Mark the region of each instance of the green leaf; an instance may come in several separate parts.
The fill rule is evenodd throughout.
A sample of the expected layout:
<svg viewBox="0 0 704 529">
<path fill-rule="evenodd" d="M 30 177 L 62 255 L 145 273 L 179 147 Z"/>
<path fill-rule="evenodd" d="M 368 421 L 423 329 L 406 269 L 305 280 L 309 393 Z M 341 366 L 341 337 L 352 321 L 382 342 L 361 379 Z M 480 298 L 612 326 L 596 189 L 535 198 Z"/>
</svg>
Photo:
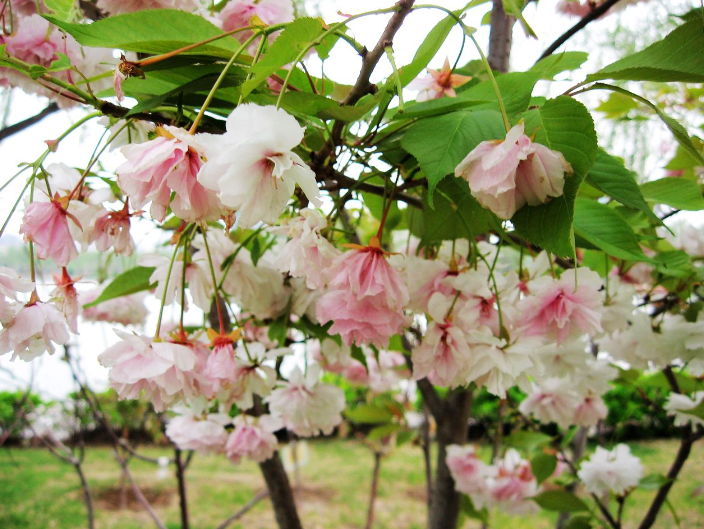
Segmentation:
<svg viewBox="0 0 704 529">
<path fill-rule="evenodd" d="M 398 432 L 403 428 L 400 424 L 387 424 L 375 427 L 369 432 L 367 436 L 367 440 L 371 441 L 375 441 L 382 440 Z"/>
<path fill-rule="evenodd" d="M 535 130 L 535 140 L 554 150 L 560 151 L 571 165 L 574 172 L 565 179 L 564 194 L 543 205 L 523 207 L 511 219 L 519 234 L 531 242 L 555 254 L 565 257 L 574 257 L 574 236 L 572 227 L 574 215 L 574 203 L 580 184 L 593 165 L 597 150 L 596 134 L 591 116 L 585 107 L 572 98 L 561 96 L 555 99 L 548 100 L 542 107 L 532 110 L 525 114 L 525 130 L 530 136 Z"/>
<path fill-rule="evenodd" d="M 506 445 L 526 451 L 533 451 L 541 447 L 548 445 L 552 440 L 551 436 L 542 433 L 523 430 L 519 430 L 506 437 L 504 441 Z"/>
<path fill-rule="evenodd" d="M 695 211 L 704 209 L 704 200 L 700 186 L 694 181 L 673 177 L 666 177 L 661 179 L 645 183 L 640 186 L 643 194 L 646 200 L 657 203 L 664 204 L 677 209 L 691 211 Z"/>
<path fill-rule="evenodd" d="M 496 81 L 503 100 L 506 111 L 509 116 L 516 115 L 525 111 L 528 107 L 535 84 L 542 76 L 537 72 L 529 71 L 527 72 L 513 72 L 497 76 Z M 498 100 L 493 85 L 489 79 L 477 84 L 459 94 L 456 99 L 467 101 L 483 101 L 490 102 L 479 104 L 479 109 L 486 108 L 499 111 Z"/>
<path fill-rule="evenodd" d="M 114 278 L 112 282 L 104 289 L 98 298 L 82 307 L 89 308 L 97 305 L 105 301 L 153 288 L 157 285 L 150 283 L 150 277 L 156 268 L 139 266 L 126 271 Z"/>
<path fill-rule="evenodd" d="M 622 161 L 608 154 L 602 149 L 598 149 L 595 162 L 587 176 L 587 182 L 623 205 L 643 212 L 654 220 L 661 222 L 654 214 L 646 202 L 636 180 L 636 174 L 625 167 Z"/>
<path fill-rule="evenodd" d="M 559 73 L 578 69 L 588 58 L 587 52 L 570 51 L 553 54 L 541 60 L 532 67 L 528 71 L 539 73 L 542 79 L 551 80 Z"/>
<path fill-rule="evenodd" d="M 687 278 L 695 274 L 696 271 L 692 264 L 690 256 L 686 252 L 679 250 L 674 250 L 659 253 L 653 257 L 653 261 L 658 272 L 667 276 L 682 278 Z"/>
<path fill-rule="evenodd" d="M 514 16 L 520 23 L 526 35 L 537 39 L 537 36 L 524 17 L 522 12 L 526 2 L 523 0 L 502 0 L 504 11 L 508 14 Z"/>
<path fill-rule="evenodd" d="M 456 167 L 472 149 L 484 140 L 503 139 L 506 133 L 501 116 L 498 112 L 487 110 L 473 112 L 458 112 L 421 120 L 409 128 L 402 140 L 402 146 L 417 159 L 428 180 L 428 203 L 433 208 L 433 192 L 438 183 L 447 175 L 453 173 Z"/>
<path fill-rule="evenodd" d="M 661 474 L 654 473 L 656 474 L 650 474 L 644 477 L 640 480 L 637 487 L 646 490 L 656 490 L 660 488 L 668 483 L 672 481 L 672 480 Z"/>
<path fill-rule="evenodd" d="M 300 52 L 324 33 L 324 28 L 321 20 L 307 17 L 297 19 L 286 27 L 277 38 L 263 57 L 251 69 L 253 77 L 242 85 L 241 92 L 245 97 L 279 69 L 295 60 Z"/>
<path fill-rule="evenodd" d="M 457 22 L 454 17 L 448 16 L 438 23 L 427 35 L 417 50 L 412 60 L 409 64 L 399 68 L 399 73 L 402 86 L 406 86 L 424 70 L 436 54 Z M 459 10 L 454 13 L 458 15 L 464 10 Z"/>
<path fill-rule="evenodd" d="M 588 507 L 582 500 L 572 493 L 565 490 L 549 490 L 541 493 L 531 499 L 537 503 L 542 508 L 549 511 L 562 512 L 574 512 L 589 511 Z"/>
<path fill-rule="evenodd" d="M 591 519 L 586 516 L 577 516 L 569 519 L 568 523 L 564 527 L 564 529 L 591 529 L 592 527 Z"/>
<path fill-rule="evenodd" d="M 366 369 L 368 370 L 367 360 L 363 350 L 358 346 L 356 344 L 352 344 L 351 349 L 351 357 L 356 360 L 363 364 Z"/>
<path fill-rule="evenodd" d="M 657 42 L 643 50 L 613 63 L 588 76 L 587 81 L 606 79 L 665 82 L 679 81 L 684 82 L 704 82 L 704 56 L 701 52 L 704 47 L 704 32 L 702 28 L 702 18 L 692 20 L 675 29 L 662 40 Z"/>
<path fill-rule="evenodd" d="M 422 244 L 426 244 L 439 241 L 472 238 L 491 229 L 500 229 L 500 222 L 493 213 L 483 208 L 471 194 L 467 183 L 463 180 L 451 175 L 443 179 L 436 189 L 435 208 L 429 206 L 427 192 L 424 196 L 422 217 L 423 223 Z"/>
<path fill-rule="evenodd" d="M 657 106 L 648 100 L 638 95 L 619 87 L 603 83 L 596 83 L 589 88 L 591 89 L 602 89 L 607 90 L 625 95 L 650 107 L 657 115 L 670 131 L 678 142 L 686 152 L 696 160 L 699 165 L 704 165 L 704 159 L 693 143 L 686 129 L 678 122 L 666 114 Z"/>
<path fill-rule="evenodd" d="M 393 414 L 386 408 L 366 404 L 362 404 L 353 409 L 347 410 L 345 412 L 346 417 L 353 422 L 363 424 L 376 424 L 389 423 L 393 418 Z"/>
<path fill-rule="evenodd" d="M 700 419 L 704 420 L 704 399 L 698 405 L 690 409 L 684 410 L 680 410 L 680 412 L 689 415 L 691 415 Z"/>
<path fill-rule="evenodd" d="M 607 118 L 614 119 L 623 117 L 630 111 L 638 107 L 638 104 L 631 98 L 623 94 L 614 92 L 610 94 L 608 98 L 599 105 L 595 110 L 604 113 Z"/>
<path fill-rule="evenodd" d="M 153 54 L 165 53 L 222 34 L 221 30 L 201 16 L 177 10 L 147 10 L 107 17 L 88 24 L 72 24 L 55 17 L 44 15 L 44 18 L 70 34 L 82 45 L 92 47 L 118 48 L 123 50 Z M 233 37 L 225 37 L 183 53 L 193 55 L 212 55 L 229 59 L 241 45 Z"/>
<path fill-rule="evenodd" d="M 575 234 L 612 256 L 625 260 L 646 261 L 651 261 L 643 252 L 632 228 L 618 212 L 608 206 L 592 200 L 577 197 L 574 220 L 574 230 Z"/>
<path fill-rule="evenodd" d="M 554 455 L 545 453 L 541 451 L 531 459 L 531 468 L 534 476 L 536 477 L 538 484 L 540 484 L 552 475 L 556 468 L 557 464 L 557 457 Z"/>
<path fill-rule="evenodd" d="M 277 341 L 278 347 L 284 347 L 286 342 L 286 338 L 288 330 L 288 326 L 290 319 L 290 311 L 286 310 L 283 314 L 276 319 L 269 325 L 268 332 L 268 338 L 273 341 Z"/>
<path fill-rule="evenodd" d="M 55 16 L 63 21 L 68 22 L 72 21 L 75 17 L 77 13 L 75 0 L 44 0 L 44 6 L 54 14 Z"/>
</svg>

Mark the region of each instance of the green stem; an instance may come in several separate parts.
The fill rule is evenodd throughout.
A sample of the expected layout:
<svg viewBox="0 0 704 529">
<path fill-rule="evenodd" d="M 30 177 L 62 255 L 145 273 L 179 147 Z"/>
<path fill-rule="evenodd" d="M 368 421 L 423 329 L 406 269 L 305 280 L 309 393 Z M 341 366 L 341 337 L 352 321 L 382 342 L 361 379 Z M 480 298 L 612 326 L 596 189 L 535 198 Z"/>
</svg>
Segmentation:
<svg viewBox="0 0 704 529">
<path fill-rule="evenodd" d="M 178 250 L 184 238 L 183 233 L 177 242 L 168 267 L 167 274 L 165 279 L 164 288 L 162 295 L 159 313 L 154 336 L 154 341 L 160 341 L 160 337 L 159 337 L 163 314 L 165 306 L 167 294 L 168 293 L 171 274 Z M 188 230 L 184 230 L 184 234 Z"/>
<path fill-rule="evenodd" d="M 266 34 L 263 34 L 254 56 L 252 60 L 252 67 L 257 63 L 261 54 L 266 43 L 268 38 Z M 252 68 L 250 68 L 246 76 L 245 80 L 242 84 L 246 83 L 252 76 Z M 241 92 L 238 100 L 237 107 L 243 102 L 244 96 Z"/>
<path fill-rule="evenodd" d="M 478 43 L 472 34 L 467 34 L 472 41 L 480 55 L 482 61 L 489 76 L 496 95 L 507 133 L 511 128 L 502 96 L 501 95 L 500 91 L 491 67 L 489 64 L 487 59 Z"/>
<path fill-rule="evenodd" d="M 217 287 L 219 291 L 223 289 L 223 285 L 228 273 L 241 249 L 245 247 L 249 242 L 261 232 L 265 228 L 261 227 L 255 231 L 248 236 L 238 247 L 233 253 L 227 264 L 225 269 L 223 270 L 223 274 L 221 279 Z"/>
<path fill-rule="evenodd" d="M 212 101 L 217 90 L 220 86 L 226 76 L 228 71 L 237 58 L 261 32 L 256 32 L 240 46 L 227 63 L 213 86 L 188 132 L 194 135 L 203 117 L 205 112 Z"/>
<path fill-rule="evenodd" d="M 206 234 L 207 228 L 207 224 L 203 223 L 201 225 L 201 230 L 205 248 L 214 289 L 213 297 L 217 312 L 220 328 L 220 335 L 225 334 L 224 322 L 221 309 L 219 292 L 218 287 L 218 282 L 216 278 L 215 270 Z"/>
<path fill-rule="evenodd" d="M 398 6 L 375 10 L 350 16 L 345 20 L 331 25 L 330 28 L 315 39 L 307 44 L 301 51 L 293 62 L 291 68 L 287 73 L 276 103 L 276 109 L 280 108 L 281 103 L 287 87 L 296 65 L 304 58 L 311 48 L 321 43 L 330 35 L 336 32 L 342 27 L 346 26 L 352 21 L 367 16 L 394 12 L 398 11 Z"/>
<path fill-rule="evenodd" d="M 402 91 L 403 89 L 399 72 L 394 59 L 392 47 L 388 45 L 385 49 L 388 59 L 391 64 L 394 74 L 395 83 L 398 97 L 399 99 L 398 112 L 403 114 L 404 110 L 404 106 L 403 97 Z"/>
</svg>

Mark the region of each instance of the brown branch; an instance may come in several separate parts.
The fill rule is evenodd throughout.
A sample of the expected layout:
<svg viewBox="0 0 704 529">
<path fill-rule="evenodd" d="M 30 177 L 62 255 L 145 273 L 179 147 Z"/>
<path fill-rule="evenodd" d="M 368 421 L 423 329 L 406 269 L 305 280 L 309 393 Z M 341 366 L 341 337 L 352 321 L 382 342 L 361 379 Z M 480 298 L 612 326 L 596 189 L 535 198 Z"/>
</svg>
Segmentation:
<svg viewBox="0 0 704 529">
<path fill-rule="evenodd" d="M 79 5 L 82 11 L 86 17 L 94 21 L 104 18 L 105 14 L 98 8 L 96 4 L 90 1 L 80 0 Z"/>
<path fill-rule="evenodd" d="M 0 142 L 7 138 L 28 128 L 44 119 L 46 117 L 54 113 L 60 109 L 56 103 L 52 103 L 35 115 L 12 125 L 10 125 L 0 130 Z"/>
<path fill-rule="evenodd" d="M 515 22 L 515 18 L 506 14 L 503 5 L 503 0 L 493 0 L 493 7 L 491 13 L 490 43 L 488 57 L 488 62 L 492 69 L 504 73 L 509 70 L 509 62 L 512 43 L 512 32 Z"/>
<path fill-rule="evenodd" d="M 377 496 L 381 461 L 382 455 L 381 451 L 374 451 L 374 464 L 370 496 L 365 529 L 372 529 L 374 517 L 374 508 Z"/>
<path fill-rule="evenodd" d="M 167 529 L 154 510 L 148 501 L 144 496 L 136 482 L 134 477 L 128 467 L 127 460 L 122 458 L 118 453 L 117 458 L 119 463 L 124 473 L 130 481 L 135 496 L 145 509 L 159 529 Z"/>
<path fill-rule="evenodd" d="M 218 526 L 216 529 L 225 529 L 232 523 L 240 519 L 260 501 L 269 496 L 268 491 L 265 489 L 260 491 L 241 508 L 230 517 Z"/>
<path fill-rule="evenodd" d="M 668 494 L 690 454 L 693 443 L 703 436 L 701 431 L 694 433 L 690 423 L 682 427 L 680 445 L 676 456 L 668 472 L 667 476 L 668 480 L 658 491 L 653 499 L 649 508 L 638 529 L 648 529 L 652 527 L 656 520 L 658 514 L 667 499 Z M 673 393 L 682 393 L 671 366 L 668 366 L 663 369 L 663 373 L 668 381 Z"/>
<path fill-rule="evenodd" d="M 365 94 L 376 92 L 376 86 L 370 82 L 370 78 L 379 61 L 384 54 L 387 47 L 392 46 L 394 37 L 408 14 L 410 13 L 415 0 L 399 0 L 396 4 L 397 9 L 390 19 L 382 35 L 373 49 L 363 54 L 362 68 L 354 85 L 341 104 L 346 105 L 355 105 Z M 345 124 L 339 121 L 335 121 L 329 141 L 320 151 L 313 156 L 314 161 L 322 164 L 340 143 Z"/>
<path fill-rule="evenodd" d="M 597 6 L 589 13 L 567 31 L 559 37 L 544 51 L 536 62 L 536 63 L 554 53 L 558 48 L 590 23 L 603 15 L 620 0 L 606 0 Z"/>
<path fill-rule="evenodd" d="M 182 457 L 182 452 L 179 448 L 175 448 L 176 475 L 178 484 L 180 513 L 181 517 L 181 529 L 189 529 L 189 518 L 186 492 L 185 473 L 185 466 Z"/>
</svg>

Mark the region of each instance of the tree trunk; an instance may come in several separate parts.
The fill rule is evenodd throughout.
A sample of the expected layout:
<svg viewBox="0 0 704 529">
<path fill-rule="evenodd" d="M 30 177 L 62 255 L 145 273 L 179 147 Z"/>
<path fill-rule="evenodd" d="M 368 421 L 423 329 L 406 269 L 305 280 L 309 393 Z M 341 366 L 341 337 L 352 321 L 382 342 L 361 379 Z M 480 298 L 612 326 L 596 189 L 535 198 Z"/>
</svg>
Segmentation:
<svg viewBox="0 0 704 529">
<path fill-rule="evenodd" d="M 489 48 L 488 61 L 492 69 L 505 73 L 509 70 L 509 63 L 512 41 L 512 30 L 515 22 L 515 18 L 507 15 L 504 10 L 503 5 L 503 0 L 493 0 L 493 8 L 491 14 L 490 44 Z"/>
<path fill-rule="evenodd" d="M 259 464 L 265 480 L 279 529 L 302 529 L 302 527 L 294 500 L 293 492 L 278 452 L 277 450 L 273 457 Z"/>
<path fill-rule="evenodd" d="M 466 389 L 452 390 L 442 404 L 442 413 L 435 417 L 437 424 L 437 432 L 438 454 L 433 492 L 430 503 L 429 521 L 428 525 L 429 529 L 454 529 L 457 525 L 460 509 L 460 494 L 455 491 L 455 483 L 446 462 L 446 450 L 448 445 L 455 444 L 463 444 L 467 441 L 468 421 L 471 406 L 472 392 Z"/>
</svg>

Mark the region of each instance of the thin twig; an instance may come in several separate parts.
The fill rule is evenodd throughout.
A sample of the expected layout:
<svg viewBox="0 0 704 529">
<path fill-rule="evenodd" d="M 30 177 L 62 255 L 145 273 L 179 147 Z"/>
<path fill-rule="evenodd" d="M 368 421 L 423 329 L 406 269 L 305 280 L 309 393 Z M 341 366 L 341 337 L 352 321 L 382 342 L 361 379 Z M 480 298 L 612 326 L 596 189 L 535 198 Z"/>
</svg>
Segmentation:
<svg viewBox="0 0 704 529">
<path fill-rule="evenodd" d="M 226 520 L 215 529 L 225 529 L 232 523 L 240 519 L 260 501 L 269 496 L 268 490 L 264 489 L 260 491 L 241 508 Z"/>
<path fill-rule="evenodd" d="M 379 451 L 374 451 L 374 464 L 370 496 L 365 529 L 372 529 L 374 517 L 374 510 L 378 489 L 378 485 L 382 453 Z"/>
<path fill-rule="evenodd" d="M 555 40 L 541 55 L 536 63 L 554 53 L 560 46 L 585 27 L 591 22 L 599 18 L 604 14 L 620 0 L 607 0 L 595 7 L 595 8 L 567 31 Z"/>
<path fill-rule="evenodd" d="M 41 111 L 35 115 L 21 121 L 12 125 L 10 125 L 0 130 L 0 141 L 2 141 L 13 135 L 22 131 L 41 121 L 46 117 L 54 113 L 60 109 L 56 103 L 51 103 Z"/>
</svg>

